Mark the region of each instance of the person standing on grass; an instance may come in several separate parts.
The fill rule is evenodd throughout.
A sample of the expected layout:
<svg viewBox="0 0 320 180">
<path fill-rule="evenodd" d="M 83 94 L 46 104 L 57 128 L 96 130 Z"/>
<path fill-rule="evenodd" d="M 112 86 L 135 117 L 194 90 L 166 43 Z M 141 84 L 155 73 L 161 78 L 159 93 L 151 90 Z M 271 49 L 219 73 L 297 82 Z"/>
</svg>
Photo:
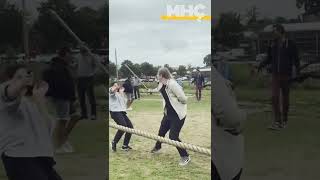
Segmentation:
<svg viewBox="0 0 320 180">
<path fill-rule="evenodd" d="M 88 97 L 91 109 L 91 117 L 90 115 L 91 120 L 96 120 L 96 114 L 97 116 L 96 107 L 96 102 L 94 88 L 94 76 L 96 73 L 98 69 L 98 64 L 99 66 L 98 60 L 95 55 L 92 54 L 89 49 L 85 46 L 81 46 L 80 49 L 80 56 L 78 59 L 77 71 L 78 81 L 77 90 L 78 88 L 78 96 L 80 101 L 81 111 L 81 119 L 87 119 L 88 117 L 86 99 L 86 95 Z"/>
<path fill-rule="evenodd" d="M 48 83 L 49 89 L 46 96 L 49 97 L 55 110 L 57 120 L 55 132 L 55 147 L 57 148 L 57 152 L 73 152 L 73 148 L 67 140 L 72 130 L 78 122 L 80 118 L 76 116 L 71 116 L 71 111 L 74 99 L 75 99 L 75 83 L 73 78 L 71 72 L 69 65 L 70 61 L 70 49 L 64 46 L 59 52 L 58 57 L 54 57 L 51 61 L 51 63 L 48 69 L 44 71 L 43 75 L 43 79 Z"/>
<path fill-rule="evenodd" d="M 53 120 L 48 114 L 45 95 L 48 89 L 48 85 L 43 81 L 35 81 L 34 74 L 26 66 L 20 65 L 15 65 L 7 68 L 5 75 L 5 82 L 0 83 L 0 153 L 6 174 L 9 180 L 63 180 L 54 168 L 55 163 L 54 156 L 54 149 L 52 140 Z"/>
<path fill-rule="evenodd" d="M 126 81 L 125 81 L 123 85 L 124 89 L 124 93 L 126 94 L 127 102 L 127 110 L 130 111 L 132 110 L 132 106 L 131 106 L 134 100 L 133 97 L 133 87 L 131 82 L 131 78 L 129 76 Z"/>
<path fill-rule="evenodd" d="M 299 74 L 299 67 L 300 65 L 298 51 L 295 43 L 287 38 L 285 30 L 283 26 L 279 24 L 275 24 L 273 27 L 273 31 L 274 39 L 271 43 L 268 49 L 267 56 L 266 60 L 262 62 L 259 66 L 259 72 L 265 65 L 271 64 L 272 82 L 272 103 L 274 115 L 274 120 L 269 129 L 275 130 L 279 130 L 286 127 L 288 120 L 289 102 L 289 98 L 290 86 L 289 81 L 292 75 L 293 67 L 294 65 L 296 68 L 296 73 Z"/>
<path fill-rule="evenodd" d="M 109 88 L 109 109 L 111 117 L 118 125 L 124 126 L 129 128 L 133 128 L 133 126 L 130 120 L 127 116 L 126 109 L 127 109 L 125 93 L 123 92 L 125 91 L 124 87 L 120 87 L 117 82 L 113 83 L 111 88 Z M 112 142 L 112 150 L 115 152 L 117 148 L 116 147 L 117 144 L 120 140 L 124 133 L 123 131 L 119 130 L 118 130 Z M 127 151 L 132 149 L 129 145 L 131 137 L 132 134 L 128 133 L 126 133 L 124 139 L 122 149 L 123 150 Z"/>
<path fill-rule="evenodd" d="M 196 97 L 198 101 L 200 101 L 202 96 L 202 92 L 201 92 L 203 88 L 205 83 L 204 78 L 204 77 L 201 73 L 199 69 L 198 68 L 195 77 L 194 75 L 194 79 L 193 81 L 195 85 L 196 93 Z"/>
<path fill-rule="evenodd" d="M 212 131 L 211 135 L 212 143 L 212 176 L 214 180 L 239 180 L 241 176 L 244 163 L 244 138 L 241 131 L 241 124 L 246 118 L 245 112 L 241 111 L 234 96 L 230 83 L 212 66 L 212 80 L 213 86 L 211 103 L 212 101 L 212 117 L 211 115 L 212 120 L 211 127 Z"/>
<path fill-rule="evenodd" d="M 139 87 L 141 83 L 140 79 L 138 77 L 134 77 L 133 82 L 134 93 L 135 99 L 140 99 L 140 94 Z"/>
<path fill-rule="evenodd" d="M 184 93 L 183 90 L 177 82 L 173 78 L 170 72 L 167 68 L 160 68 L 158 71 L 159 86 L 154 90 L 148 90 L 151 91 L 159 91 L 163 97 L 164 115 L 160 127 L 158 135 L 164 137 L 166 133 L 170 130 L 169 135 L 169 139 L 181 142 L 179 135 L 185 121 L 187 113 L 187 98 Z M 184 166 L 188 164 L 191 160 L 191 159 L 188 153 L 185 149 L 180 148 L 176 147 L 179 153 L 181 158 L 179 165 Z M 155 145 L 151 152 L 154 153 L 158 152 L 161 148 L 161 142 L 157 141 Z"/>
</svg>

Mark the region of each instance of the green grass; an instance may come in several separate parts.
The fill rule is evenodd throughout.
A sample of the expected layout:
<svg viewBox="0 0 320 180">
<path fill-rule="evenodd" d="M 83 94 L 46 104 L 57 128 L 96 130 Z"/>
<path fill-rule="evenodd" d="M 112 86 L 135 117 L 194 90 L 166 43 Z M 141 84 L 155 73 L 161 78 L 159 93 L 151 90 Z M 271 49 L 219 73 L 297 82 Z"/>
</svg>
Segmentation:
<svg viewBox="0 0 320 180">
<path fill-rule="evenodd" d="M 289 115 L 289 121 L 288 128 L 280 132 L 274 132 L 267 130 L 267 126 L 271 123 L 273 117 L 271 112 L 261 112 L 249 115 L 248 119 L 245 124 L 245 132 L 244 130 L 246 153 L 246 164 L 243 179 L 250 180 L 258 179 L 265 180 L 271 179 L 275 180 L 298 179 L 320 179 L 319 173 L 317 173 L 318 163 L 320 160 L 320 144 L 319 139 L 320 133 L 319 128 L 320 124 L 319 119 L 319 115 L 320 109 L 316 106 L 320 101 L 320 92 L 302 90 L 298 90 L 291 93 L 291 111 Z M 254 98 L 261 102 L 266 102 L 266 96 L 260 96 L 266 92 L 262 90 L 256 90 L 255 95 L 261 95 Z M 245 93 L 239 93 L 239 99 L 250 101 L 252 98 L 246 98 L 247 94 Z"/>
<path fill-rule="evenodd" d="M 156 180 L 160 179 L 171 180 L 196 179 L 207 180 L 211 179 L 210 157 L 189 151 L 192 159 L 191 163 L 185 167 L 181 167 L 178 165 L 179 155 L 175 147 L 164 144 L 159 154 L 151 154 L 150 152 L 156 141 L 133 135 L 132 137 L 131 144 L 134 150 L 127 152 L 119 150 L 115 153 L 109 152 L 110 159 L 109 166 L 110 170 L 109 174 L 111 180 L 128 180 L 139 180 L 143 179 L 152 180 Z M 204 94 L 205 99 L 200 102 L 196 102 L 195 97 L 189 97 L 188 106 L 188 115 L 180 135 L 182 141 L 208 148 L 211 146 L 211 140 L 210 125 L 211 121 L 210 114 L 210 109 L 211 105 L 210 100 L 210 91 L 205 91 Z M 162 102 L 160 96 L 158 95 L 144 96 L 140 100 L 134 101 L 133 106 L 134 110 L 128 113 L 131 120 L 135 128 L 155 134 L 157 134 L 163 114 L 162 109 Z M 109 141 L 113 141 L 112 140 L 116 131 L 111 128 L 109 135 Z M 119 143 L 118 147 L 121 147 L 122 139 Z M 111 118 L 110 122 L 114 122 Z"/>
<path fill-rule="evenodd" d="M 290 98 L 290 103 L 289 123 L 287 128 L 279 132 L 270 131 L 266 128 L 271 124 L 273 117 L 271 110 L 271 91 L 270 78 L 259 75 L 254 77 L 249 76 L 249 69 L 247 65 L 233 65 L 233 76 L 235 81 L 237 100 L 240 102 L 258 103 L 264 106 L 269 107 L 269 111 L 257 112 L 249 115 L 244 125 L 245 147 L 245 164 L 243 176 L 243 180 L 277 180 L 302 179 L 311 180 L 320 179 L 320 175 L 318 170 L 320 159 L 320 140 L 319 142 L 320 133 L 319 128 L 320 124 L 319 117 L 320 109 L 318 105 L 320 101 L 319 81 L 311 80 L 307 81 L 302 84 L 294 85 L 291 91 Z"/>
</svg>

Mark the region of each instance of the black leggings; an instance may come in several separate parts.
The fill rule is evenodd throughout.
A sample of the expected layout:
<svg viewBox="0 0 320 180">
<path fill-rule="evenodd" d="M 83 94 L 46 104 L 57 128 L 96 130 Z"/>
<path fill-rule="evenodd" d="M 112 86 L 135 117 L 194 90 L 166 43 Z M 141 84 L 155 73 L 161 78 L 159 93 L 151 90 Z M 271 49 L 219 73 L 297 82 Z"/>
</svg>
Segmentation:
<svg viewBox="0 0 320 180">
<path fill-rule="evenodd" d="M 62 180 L 62 179 L 53 167 L 55 165 L 55 161 L 50 157 L 9 157 L 5 155 L 2 155 L 2 159 L 7 176 L 8 176 L 8 180 Z"/>
<path fill-rule="evenodd" d="M 129 128 L 133 128 L 133 126 L 129 118 L 127 117 L 126 112 L 110 112 L 112 120 L 113 119 L 119 125 L 124 126 Z M 124 132 L 120 130 L 118 130 L 115 136 L 113 141 L 117 144 L 121 138 L 123 136 Z M 126 132 L 123 145 L 127 146 L 129 144 L 131 137 L 132 134 Z"/>
<path fill-rule="evenodd" d="M 212 179 L 215 180 L 221 180 L 221 179 L 218 172 L 216 167 L 211 160 L 212 174 Z M 232 180 L 240 180 L 240 179 L 242 172 L 242 168 L 240 171 Z"/>
<path fill-rule="evenodd" d="M 164 137 L 169 130 L 170 130 L 169 134 L 169 138 L 172 140 L 178 141 L 181 142 L 181 140 L 179 138 L 179 134 L 184 124 L 185 118 L 181 120 L 179 118 L 177 115 L 173 115 L 167 116 L 165 115 L 162 120 L 158 135 L 162 137 Z M 186 150 L 181 148 L 176 147 L 181 157 L 189 156 Z M 161 142 L 157 141 L 155 147 L 159 149 L 160 147 L 161 149 Z"/>
</svg>

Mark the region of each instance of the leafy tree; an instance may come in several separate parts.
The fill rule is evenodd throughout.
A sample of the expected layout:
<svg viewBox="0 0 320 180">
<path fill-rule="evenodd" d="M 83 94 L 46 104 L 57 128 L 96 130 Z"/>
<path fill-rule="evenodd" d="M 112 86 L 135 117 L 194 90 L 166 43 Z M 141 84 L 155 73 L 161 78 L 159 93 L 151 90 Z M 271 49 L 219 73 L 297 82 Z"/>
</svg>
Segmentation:
<svg viewBox="0 0 320 180">
<path fill-rule="evenodd" d="M 133 66 L 134 66 L 132 62 L 130 60 L 126 60 L 122 62 L 121 65 L 120 69 L 119 70 L 119 76 L 123 77 L 121 78 L 126 78 L 130 76 L 132 76 L 132 75 L 131 71 L 124 65 L 130 66 L 129 67 L 131 70 Z"/>
<path fill-rule="evenodd" d="M 187 70 L 189 71 L 193 71 L 191 70 L 193 69 L 191 64 L 188 64 L 187 66 Z"/>
<path fill-rule="evenodd" d="M 109 65 L 109 76 L 112 77 L 116 77 L 116 64 L 112 62 L 110 62 Z"/>
<path fill-rule="evenodd" d="M 296 0 L 296 7 L 299 9 L 304 9 L 306 14 L 318 15 L 320 11 L 320 4 L 319 0 Z"/>
<path fill-rule="evenodd" d="M 74 12 L 75 13 L 73 19 L 71 23 L 73 26 L 73 31 L 80 37 L 82 41 L 87 42 L 90 47 L 99 47 L 100 43 L 101 35 L 98 30 L 99 26 L 97 23 L 97 18 L 98 20 L 99 16 L 98 12 L 93 9 L 89 7 L 83 7 Z"/>
<path fill-rule="evenodd" d="M 67 43 L 74 42 L 74 41 L 66 31 L 49 15 L 48 10 L 51 9 L 55 11 L 69 26 L 71 29 L 75 29 L 74 26 L 75 11 L 76 7 L 68 0 L 50 0 L 46 1 L 40 2 L 40 5 L 38 9 L 39 15 L 37 20 L 35 23 L 33 28 L 40 33 L 45 42 L 42 47 L 42 51 L 46 52 L 47 51 L 54 51 L 59 48 L 63 45 Z"/>
<path fill-rule="evenodd" d="M 208 65 L 208 67 L 212 65 L 212 61 L 211 54 L 209 54 L 205 56 L 203 62 L 207 67 Z"/>
<path fill-rule="evenodd" d="M 135 63 L 132 68 L 135 73 L 138 77 L 141 77 L 141 73 L 142 73 L 140 64 L 136 63 Z"/>
<path fill-rule="evenodd" d="M 158 71 L 162 66 L 155 66 L 153 70 L 153 74 L 156 75 L 157 75 Z"/>
<path fill-rule="evenodd" d="M 0 53 L 4 53 L 9 47 L 11 47 L 15 49 L 22 49 L 22 13 L 14 4 L 4 3 L 3 2 L 3 7 L 1 8 L 0 15 L 0 21 L 2 25 L 0 29 L 1 38 L 0 45 Z"/>
<path fill-rule="evenodd" d="M 157 74 L 154 72 L 154 68 L 153 65 L 147 62 L 145 62 L 140 65 L 141 69 L 141 71 L 144 75 L 149 76 L 154 76 Z"/>
<path fill-rule="evenodd" d="M 177 73 L 179 76 L 185 76 L 187 71 L 187 70 L 186 66 L 182 65 L 181 64 L 178 68 Z"/>
<path fill-rule="evenodd" d="M 0 0 L 0 11 L 4 9 L 5 8 L 7 4 L 7 0 Z"/>
<path fill-rule="evenodd" d="M 226 47 L 233 48 L 238 46 L 239 44 L 240 39 L 242 36 L 242 32 L 243 28 L 244 28 L 240 22 L 240 16 L 238 13 L 232 12 L 228 12 L 226 13 L 222 13 L 218 21 L 214 30 L 214 32 L 215 42 L 220 44 Z"/>
<path fill-rule="evenodd" d="M 275 23 L 280 23 L 278 24 L 287 23 L 290 21 L 286 19 L 286 18 L 278 16 L 279 17 L 275 17 L 273 21 Z"/>
</svg>

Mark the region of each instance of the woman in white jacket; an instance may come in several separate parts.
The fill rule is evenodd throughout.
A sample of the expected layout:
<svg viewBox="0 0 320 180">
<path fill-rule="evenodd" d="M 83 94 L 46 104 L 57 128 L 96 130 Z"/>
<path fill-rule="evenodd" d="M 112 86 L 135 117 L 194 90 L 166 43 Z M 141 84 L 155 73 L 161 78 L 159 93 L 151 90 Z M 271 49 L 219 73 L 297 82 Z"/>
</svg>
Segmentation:
<svg viewBox="0 0 320 180">
<path fill-rule="evenodd" d="M 170 130 L 169 134 L 169 138 L 173 140 L 181 142 L 179 138 L 179 134 L 184 124 L 186 118 L 187 110 L 187 98 L 184 93 L 181 87 L 172 77 L 170 71 L 166 68 L 161 68 L 158 70 L 159 86 L 155 90 L 160 92 L 163 98 L 164 117 L 163 117 L 159 131 L 158 135 L 164 137 L 166 133 Z M 181 148 L 177 148 L 181 158 L 179 165 L 183 166 L 188 164 L 191 159 L 187 151 Z M 161 143 L 157 141 L 155 146 L 151 152 L 153 153 L 158 152 L 161 148 Z"/>
</svg>

